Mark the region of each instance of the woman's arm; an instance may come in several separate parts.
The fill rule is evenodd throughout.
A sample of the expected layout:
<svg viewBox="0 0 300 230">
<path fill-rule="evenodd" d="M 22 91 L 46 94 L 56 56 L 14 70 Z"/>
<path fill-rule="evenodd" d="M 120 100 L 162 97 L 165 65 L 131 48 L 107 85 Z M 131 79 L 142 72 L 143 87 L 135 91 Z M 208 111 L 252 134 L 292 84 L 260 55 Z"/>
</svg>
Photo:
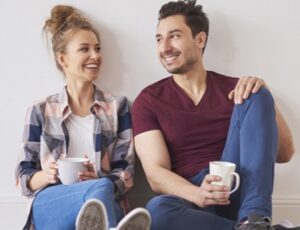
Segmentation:
<svg viewBox="0 0 300 230">
<path fill-rule="evenodd" d="M 130 108 L 129 102 L 126 97 L 122 97 L 119 101 L 118 115 L 118 119 L 117 138 L 113 147 L 111 157 L 111 170 L 108 176 L 108 178 L 112 180 L 116 186 L 117 190 L 117 194 L 123 196 L 133 185 L 134 161 L 134 150 L 133 141 L 132 126 Z"/>
<path fill-rule="evenodd" d="M 16 184 L 21 187 L 22 195 L 28 196 L 32 196 L 35 190 L 40 188 L 46 184 L 45 179 L 46 177 L 45 172 L 41 171 L 40 156 L 40 141 L 42 130 L 42 126 L 40 110 L 34 104 L 27 111 L 24 129 L 23 136 L 23 141 L 17 164 L 16 171 Z"/>
</svg>

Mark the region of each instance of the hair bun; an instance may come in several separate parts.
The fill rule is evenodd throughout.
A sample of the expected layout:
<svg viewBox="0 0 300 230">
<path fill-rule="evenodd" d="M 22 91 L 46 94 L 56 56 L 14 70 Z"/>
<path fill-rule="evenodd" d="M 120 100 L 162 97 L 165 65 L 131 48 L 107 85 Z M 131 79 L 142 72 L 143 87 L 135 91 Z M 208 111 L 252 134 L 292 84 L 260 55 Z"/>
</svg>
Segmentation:
<svg viewBox="0 0 300 230">
<path fill-rule="evenodd" d="M 68 17 L 77 11 L 76 10 L 76 9 L 70 6 L 64 5 L 58 5 L 54 7 L 51 12 L 51 19 L 59 21 L 64 19 Z"/>
<path fill-rule="evenodd" d="M 75 16 L 75 17 L 79 16 L 79 15 L 76 9 L 70 6 L 64 5 L 58 5 L 54 7 L 51 12 L 51 16 L 45 23 L 44 29 L 48 32 L 49 32 L 53 35 L 58 31 L 68 22 L 69 18 Z"/>
</svg>

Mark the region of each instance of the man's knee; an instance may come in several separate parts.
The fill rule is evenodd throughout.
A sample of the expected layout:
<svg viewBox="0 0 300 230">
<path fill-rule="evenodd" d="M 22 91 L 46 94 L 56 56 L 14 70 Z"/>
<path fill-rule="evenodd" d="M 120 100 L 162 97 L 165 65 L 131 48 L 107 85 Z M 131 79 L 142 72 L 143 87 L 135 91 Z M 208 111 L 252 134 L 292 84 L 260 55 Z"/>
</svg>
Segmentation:
<svg viewBox="0 0 300 230">
<path fill-rule="evenodd" d="M 146 207 L 149 211 L 150 212 L 156 213 L 159 212 L 164 211 L 169 208 L 173 206 L 174 206 L 175 203 L 178 203 L 178 198 L 177 198 L 173 196 L 165 195 L 161 195 L 153 198 L 149 201 Z"/>
<path fill-rule="evenodd" d="M 246 100 L 245 100 L 243 104 L 240 105 L 238 105 L 246 110 L 248 110 L 250 106 L 253 109 L 251 110 L 259 111 L 264 112 L 262 113 L 269 112 L 273 112 L 274 110 L 274 101 L 270 91 L 265 88 L 261 88 L 257 93 L 253 94 Z"/>
<path fill-rule="evenodd" d="M 168 220 L 169 218 L 167 216 L 169 212 L 168 212 L 172 207 L 175 201 L 175 197 L 170 196 L 166 195 L 160 195 L 162 196 L 157 196 L 151 199 L 148 203 L 146 207 L 150 214 L 152 219 L 151 229 L 153 230 L 168 229 Z"/>
</svg>

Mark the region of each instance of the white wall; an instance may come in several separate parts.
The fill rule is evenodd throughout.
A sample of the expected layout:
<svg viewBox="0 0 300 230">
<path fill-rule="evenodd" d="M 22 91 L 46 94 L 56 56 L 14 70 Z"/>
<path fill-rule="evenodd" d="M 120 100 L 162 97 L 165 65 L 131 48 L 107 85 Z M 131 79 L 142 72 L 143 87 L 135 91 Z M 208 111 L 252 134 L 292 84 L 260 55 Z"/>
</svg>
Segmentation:
<svg viewBox="0 0 300 230">
<path fill-rule="evenodd" d="M 45 19 L 49 16 L 51 7 L 59 3 L 66 3 L 78 7 L 95 23 L 102 33 L 103 54 L 105 61 L 101 74 L 102 83 L 104 87 L 119 95 L 127 95 L 132 101 L 143 87 L 167 75 L 157 60 L 155 44 L 155 33 L 157 13 L 159 7 L 167 0 L 156 0 L 152 1 L 140 0 L 115 1 L 103 0 L 77 0 L 61 1 L 51 0 L 37 1 L 31 0 L 23 1 L 11 0 L 0 2 L 0 20 L 1 24 L 0 39 L 0 103 L 1 107 L 0 124 L 0 136 L 2 165 L 0 169 L 1 186 L 0 195 L 0 223 L 1 229 L 20 229 L 25 217 L 24 210 L 25 203 L 14 186 L 14 169 L 22 134 L 23 125 L 26 108 L 34 100 L 55 92 L 61 89 L 63 85 L 63 81 L 54 64 L 53 59 L 41 34 L 41 30 Z M 292 130 L 296 147 L 296 154 L 291 163 L 281 165 L 277 165 L 274 198 L 274 223 L 286 217 L 296 223 L 300 223 L 300 169 L 299 165 L 300 161 L 299 152 L 300 124 L 299 120 L 300 106 L 299 74 L 300 70 L 299 60 L 300 46 L 300 15 L 298 11 L 300 7 L 300 1 L 294 0 L 240 0 L 216 1 L 202 0 L 201 2 L 211 21 L 211 31 L 205 58 L 207 68 L 226 74 L 237 76 L 253 75 L 263 77 L 270 87 L 277 102 L 288 122 Z"/>
</svg>

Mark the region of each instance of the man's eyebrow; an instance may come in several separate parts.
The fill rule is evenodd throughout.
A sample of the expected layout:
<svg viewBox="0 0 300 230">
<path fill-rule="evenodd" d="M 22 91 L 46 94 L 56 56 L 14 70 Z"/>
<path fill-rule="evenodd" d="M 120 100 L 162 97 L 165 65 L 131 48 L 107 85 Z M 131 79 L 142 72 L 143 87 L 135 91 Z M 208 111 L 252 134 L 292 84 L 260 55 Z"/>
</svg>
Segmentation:
<svg viewBox="0 0 300 230">
<path fill-rule="evenodd" d="M 155 38 L 158 38 L 162 36 L 161 34 L 157 34 L 156 33 Z"/>
<path fill-rule="evenodd" d="M 172 30 L 168 32 L 169 34 L 178 32 L 182 32 L 183 31 L 179 29 L 176 29 Z"/>
<path fill-rule="evenodd" d="M 178 32 L 182 32 L 182 30 L 178 29 L 175 29 L 168 31 L 168 34 L 170 34 Z M 158 33 L 158 35 L 157 33 L 155 37 L 158 38 L 162 36 L 162 35 Z"/>
</svg>

